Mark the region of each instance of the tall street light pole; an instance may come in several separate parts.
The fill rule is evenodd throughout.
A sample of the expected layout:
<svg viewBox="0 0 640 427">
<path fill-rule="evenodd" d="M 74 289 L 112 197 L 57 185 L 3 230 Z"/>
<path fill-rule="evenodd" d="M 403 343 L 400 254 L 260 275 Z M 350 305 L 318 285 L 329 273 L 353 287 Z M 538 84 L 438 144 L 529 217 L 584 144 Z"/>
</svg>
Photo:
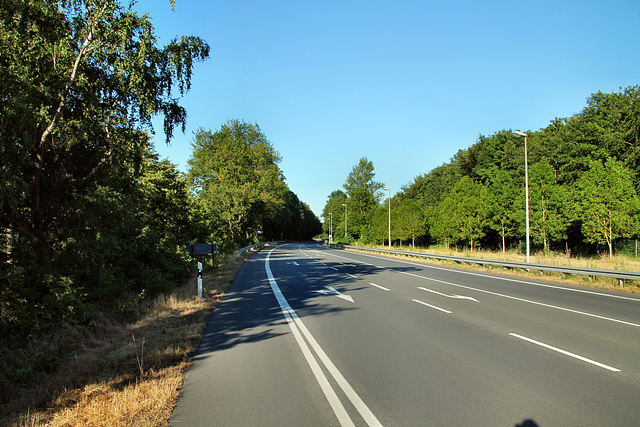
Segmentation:
<svg viewBox="0 0 640 427">
<path fill-rule="evenodd" d="M 527 141 L 527 133 L 522 132 L 516 129 L 513 133 L 514 136 L 520 137 L 524 137 L 524 143 L 525 165 L 525 186 L 526 208 L 526 262 L 529 263 L 530 261 L 530 225 L 529 202 L 529 196 L 528 173 L 528 164 Z"/>
<path fill-rule="evenodd" d="M 347 205 L 343 203 L 342 206 L 346 207 L 345 208 L 345 245 L 349 244 L 348 243 L 347 240 Z"/>
<path fill-rule="evenodd" d="M 388 225 L 389 241 L 388 245 L 389 251 L 391 248 L 391 214 L 390 195 L 390 189 L 385 187 L 384 190 L 388 190 L 389 194 L 388 202 L 389 206 Z"/>
</svg>

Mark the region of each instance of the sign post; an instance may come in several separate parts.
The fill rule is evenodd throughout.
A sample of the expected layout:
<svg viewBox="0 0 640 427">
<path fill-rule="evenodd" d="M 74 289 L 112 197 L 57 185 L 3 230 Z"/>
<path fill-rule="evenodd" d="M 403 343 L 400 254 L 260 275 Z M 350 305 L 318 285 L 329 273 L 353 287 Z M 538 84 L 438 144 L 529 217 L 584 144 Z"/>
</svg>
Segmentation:
<svg viewBox="0 0 640 427">
<path fill-rule="evenodd" d="M 198 294 L 198 298 L 202 298 L 202 263 L 200 262 L 197 263 L 198 273 L 197 284 Z"/>
<path fill-rule="evenodd" d="M 185 248 L 185 251 L 192 255 L 205 255 L 212 254 L 214 257 L 217 252 L 217 244 L 191 244 Z M 203 282 L 202 273 L 203 265 L 199 260 L 197 263 L 198 274 L 197 279 L 197 286 L 198 298 L 202 298 L 203 288 Z"/>
</svg>

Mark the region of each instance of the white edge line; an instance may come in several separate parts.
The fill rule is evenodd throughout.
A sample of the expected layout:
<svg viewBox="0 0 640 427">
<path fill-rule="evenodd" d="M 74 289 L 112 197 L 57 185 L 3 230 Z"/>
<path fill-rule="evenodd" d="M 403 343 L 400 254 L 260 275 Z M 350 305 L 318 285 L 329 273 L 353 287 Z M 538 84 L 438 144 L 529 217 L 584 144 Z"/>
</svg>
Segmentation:
<svg viewBox="0 0 640 427">
<path fill-rule="evenodd" d="M 269 264 L 269 260 L 271 252 L 269 252 L 266 259 L 265 268 L 270 285 L 285 318 L 306 360 L 335 414 L 338 420 L 342 426 L 354 426 L 354 424 L 340 400 L 330 384 L 301 334 L 294 320 L 297 316 L 290 306 L 279 288 L 271 271 Z"/>
<path fill-rule="evenodd" d="M 265 269 L 272 289 L 281 308 L 283 313 L 288 312 L 319 358 L 354 406 L 365 420 L 369 426 L 382 427 L 382 425 L 375 416 L 350 385 L 326 354 L 291 307 L 281 291 L 271 271 L 269 264 L 270 253 L 277 248 L 273 248 L 267 255 L 265 262 Z M 347 419 L 343 421 L 350 423 L 345 425 L 353 425 L 352 421 L 345 412 Z M 339 409 L 344 408 L 338 398 Z M 335 393 L 331 388 L 331 394 L 335 395 Z M 333 409 L 337 416 L 336 408 Z M 311 355 L 315 364 L 315 358 Z M 338 417 L 342 423 L 342 419 Z"/>
<path fill-rule="evenodd" d="M 416 299 L 412 299 L 412 301 L 426 306 L 443 312 L 448 314 L 452 314 L 452 312 L 441 308 L 424 302 Z"/>
<path fill-rule="evenodd" d="M 509 335 L 529 342 L 543 347 L 577 359 L 594 365 L 608 370 L 614 372 L 620 372 L 621 370 L 604 364 L 587 358 L 567 351 L 532 339 L 525 337 L 515 333 L 509 333 Z"/>
</svg>

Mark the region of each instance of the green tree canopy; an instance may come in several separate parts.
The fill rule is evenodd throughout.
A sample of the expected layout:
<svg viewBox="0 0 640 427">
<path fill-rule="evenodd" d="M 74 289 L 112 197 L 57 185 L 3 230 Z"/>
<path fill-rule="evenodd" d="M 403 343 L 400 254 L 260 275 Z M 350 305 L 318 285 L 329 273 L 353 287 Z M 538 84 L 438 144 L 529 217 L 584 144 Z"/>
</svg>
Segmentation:
<svg viewBox="0 0 640 427">
<path fill-rule="evenodd" d="M 464 176 L 455 186 L 452 191 L 437 209 L 437 223 L 434 227 L 438 236 L 445 241 L 468 241 L 472 252 L 478 240 L 485 235 L 484 227 L 487 220 L 487 207 L 485 202 L 487 198 L 487 189 L 481 184 L 474 182 L 471 178 Z"/>
<path fill-rule="evenodd" d="M 570 207 L 568 191 L 557 183 L 556 172 L 552 167 L 547 159 L 543 159 L 530 168 L 529 192 L 530 200 L 530 227 L 533 240 L 538 243 L 542 243 L 545 250 L 549 248 L 550 240 L 566 239 L 567 231 L 570 221 Z"/>
<path fill-rule="evenodd" d="M 358 239 L 364 237 L 365 239 L 369 237 L 369 224 L 370 214 L 372 210 L 376 205 L 379 199 L 380 191 L 385 185 L 374 180 L 375 175 L 373 163 L 363 156 L 353 168 L 347 177 L 344 187 L 347 196 L 348 214 L 348 235 L 354 236 Z"/>
<path fill-rule="evenodd" d="M 330 228 L 333 224 L 333 235 L 332 237 L 333 241 L 343 241 L 345 234 L 345 207 L 342 205 L 347 203 L 347 196 L 342 190 L 334 190 L 329 196 L 323 210 L 324 224 L 324 229 L 327 234 L 331 232 Z"/>
<path fill-rule="evenodd" d="M 639 232 L 638 225 L 640 210 L 640 201 L 633 186 L 632 175 L 620 162 L 610 158 L 604 163 L 597 161 L 590 161 L 590 168 L 582 177 L 579 183 L 581 204 L 582 229 L 587 241 L 608 245 L 610 258 L 613 256 L 613 241 L 619 237 L 629 237 Z"/>
<path fill-rule="evenodd" d="M 396 225 L 391 227 L 396 230 L 397 236 L 402 240 L 412 240 L 412 245 L 415 249 L 415 241 L 417 237 L 423 235 L 426 231 L 426 221 L 424 213 L 420 206 L 414 199 L 403 199 L 397 207 L 397 212 L 395 216 L 396 220 Z"/>
<path fill-rule="evenodd" d="M 13 332 L 82 316 L 90 311 L 81 309 L 96 304 L 130 311 L 132 301 L 144 294 L 145 286 L 166 273 L 151 254 L 165 254 L 166 245 L 159 245 L 156 224 L 163 219 L 150 212 L 140 212 L 164 198 L 150 192 L 144 175 L 152 169 L 165 167 L 153 159 L 145 160 L 151 147 L 147 132 L 155 115 L 162 115 L 168 140 L 176 127 L 184 129 L 186 114 L 178 99 L 189 89 L 194 64 L 208 57 L 209 47 L 202 39 L 190 36 L 176 38 L 166 46 L 158 46 L 149 17 L 140 15 L 116 1 L 33 1 L 5 0 L 0 10 L 0 226 L 6 241 L 1 267 L 0 326 Z M 152 185 L 173 187 L 164 180 Z M 175 178 L 167 171 L 169 181 Z"/>
<path fill-rule="evenodd" d="M 278 165 L 281 159 L 279 155 L 257 125 L 231 119 L 216 132 L 200 129 L 195 133 L 192 156 L 188 161 L 189 167 L 188 175 L 193 189 L 206 207 L 210 220 L 210 233 L 222 242 L 227 242 L 231 245 L 237 245 L 248 241 L 257 231 L 262 231 L 268 218 L 275 217 L 283 206 L 287 188 L 281 171 Z"/>
<path fill-rule="evenodd" d="M 500 236 L 502 252 L 506 251 L 507 244 L 506 242 L 508 238 L 516 236 L 520 225 L 524 222 L 525 208 L 523 191 L 521 186 L 516 186 L 516 182 L 510 173 L 505 170 L 494 170 L 490 178 L 490 184 L 488 188 L 488 211 L 489 219 L 487 225 Z"/>
</svg>

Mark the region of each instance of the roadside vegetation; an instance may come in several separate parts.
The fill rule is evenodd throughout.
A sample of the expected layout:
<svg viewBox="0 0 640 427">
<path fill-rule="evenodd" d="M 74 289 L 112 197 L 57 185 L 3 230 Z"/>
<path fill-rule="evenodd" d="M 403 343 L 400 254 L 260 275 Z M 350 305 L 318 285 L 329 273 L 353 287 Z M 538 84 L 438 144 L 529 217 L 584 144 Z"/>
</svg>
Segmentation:
<svg viewBox="0 0 640 427">
<path fill-rule="evenodd" d="M 31 343 L 27 353 L 34 363 L 53 346 L 66 356 L 58 360 L 54 369 L 32 381 L 14 385 L 9 400 L 2 405 L 0 426 L 157 426 L 166 425 L 172 413 L 193 354 L 201 338 L 206 322 L 221 300 L 249 253 L 234 262 L 232 256 L 222 260 L 218 267 L 205 270 L 203 299 L 196 298 L 196 278 L 171 292 L 141 304 L 141 316 L 134 322 L 124 323 L 105 317 L 100 323 L 87 328 L 77 327 L 43 341 Z"/>
<path fill-rule="evenodd" d="M 525 133 L 511 130 L 501 130 L 489 136 L 480 135 L 477 141 L 467 149 L 459 150 L 449 162 L 419 176 L 402 188 L 392 197 L 388 197 L 383 183 L 376 180 L 373 163 L 364 156 L 347 176 L 343 187 L 329 194 L 324 210 L 323 238 L 328 238 L 332 231 L 333 241 L 364 245 L 383 245 L 391 240 L 394 246 L 430 246 L 437 245 L 475 252 L 480 250 L 524 253 L 526 230 L 526 180 L 528 176 L 531 251 L 547 254 L 563 252 L 567 258 L 578 256 L 589 259 L 604 254 L 613 259 L 616 254 L 637 255 L 640 230 L 640 86 L 631 86 L 612 93 L 597 92 L 588 97 L 586 108 L 569 118 L 556 118 L 544 129 L 526 132 L 528 170 L 525 174 Z M 391 218 L 391 228 L 389 237 L 389 210 Z"/>
<path fill-rule="evenodd" d="M 108 376 L 91 391 L 59 395 L 60 400 L 81 401 L 87 395 L 100 395 L 105 387 L 126 389 L 143 377 L 159 379 L 169 360 L 181 359 L 192 343 L 165 353 L 150 346 L 159 340 L 144 337 L 146 307 L 184 283 L 192 273 L 192 260 L 184 248 L 193 243 L 217 243 L 220 257 L 231 255 L 240 247 L 259 241 L 309 238 L 320 233 L 320 221 L 288 187 L 278 163 L 282 159 L 257 124 L 232 119 L 215 131 L 201 129 L 195 137 L 188 170 L 184 172 L 155 152 L 152 122 L 161 116 L 167 144 L 176 129 L 185 130 L 187 113 L 179 101 L 191 88 L 191 78 L 199 63 L 209 58 L 210 45 L 197 36 L 178 36 L 163 47 L 156 39 L 151 17 L 135 12 L 135 2 L 74 0 L 44 1 L 5 0 L 0 9 L 0 259 L 0 418 L 23 398 L 35 412 L 62 386 L 76 388 L 75 370 L 90 379 L 113 366 L 122 366 L 122 375 Z M 168 300 L 158 306 L 169 319 L 186 310 L 194 320 L 210 307 L 183 308 L 184 299 Z M 42 392 L 29 397 L 17 391 L 41 385 Z M 118 354 L 88 359 L 112 347 L 120 349 Z M 185 329 L 186 338 L 198 335 Z"/>
</svg>

